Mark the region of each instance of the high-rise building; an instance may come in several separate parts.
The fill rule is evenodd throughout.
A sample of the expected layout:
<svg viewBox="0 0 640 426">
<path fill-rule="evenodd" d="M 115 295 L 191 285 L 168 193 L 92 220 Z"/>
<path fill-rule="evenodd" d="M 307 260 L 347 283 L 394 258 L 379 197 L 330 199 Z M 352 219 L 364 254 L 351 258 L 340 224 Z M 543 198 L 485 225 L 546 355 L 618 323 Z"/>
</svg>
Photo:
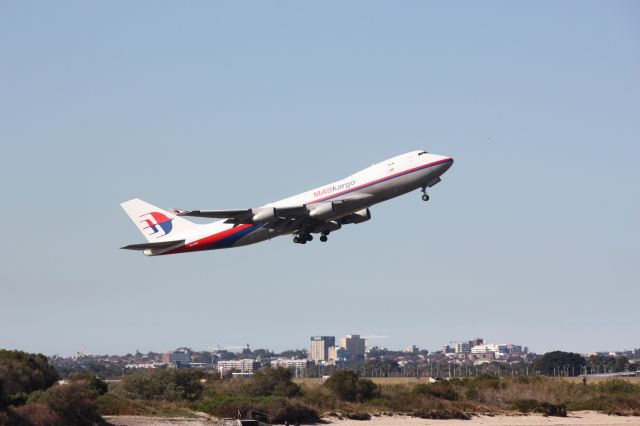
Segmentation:
<svg viewBox="0 0 640 426">
<path fill-rule="evenodd" d="M 366 340 L 359 335 L 355 334 L 349 334 L 342 338 L 341 337 L 340 346 L 347 350 L 351 359 L 359 359 L 364 357 L 366 348 Z"/>
<path fill-rule="evenodd" d="M 162 358 L 163 363 L 168 364 L 174 364 L 178 366 L 189 366 L 192 360 L 191 357 L 191 350 L 188 348 L 180 348 L 171 352 L 163 353 Z"/>
<path fill-rule="evenodd" d="M 458 354 L 471 353 L 471 351 L 472 347 L 470 342 L 455 342 L 454 345 L 455 353 Z"/>
<path fill-rule="evenodd" d="M 484 339 L 479 337 L 476 337 L 472 339 L 469 341 L 469 343 L 473 349 L 474 346 L 478 346 L 484 343 Z"/>
<path fill-rule="evenodd" d="M 311 339 L 311 345 L 309 353 L 309 358 L 317 363 L 323 361 L 329 361 L 329 348 L 335 345 L 335 336 L 312 336 Z"/>
</svg>

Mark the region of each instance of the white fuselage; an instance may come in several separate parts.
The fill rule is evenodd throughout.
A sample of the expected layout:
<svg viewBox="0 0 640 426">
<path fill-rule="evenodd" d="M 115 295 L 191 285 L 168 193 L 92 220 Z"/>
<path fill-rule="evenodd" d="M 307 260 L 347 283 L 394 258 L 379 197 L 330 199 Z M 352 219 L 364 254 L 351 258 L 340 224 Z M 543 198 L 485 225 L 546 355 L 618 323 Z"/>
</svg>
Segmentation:
<svg viewBox="0 0 640 426">
<path fill-rule="evenodd" d="M 285 207 L 318 203 L 330 201 L 339 202 L 344 201 L 345 207 L 335 213 L 335 217 L 326 220 L 337 219 L 369 207 L 373 205 L 418 189 L 431 186 L 439 181 L 439 177 L 448 170 L 453 162 L 452 158 L 419 151 L 414 151 L 409 153 L 397 156 L 376 164 L 338 181 L 268 204 L 262 207 Z M 179 249 L 171 250 L 166 254 L 173 253 L 225 248 L 257 243 L 280 235 L 291 234 L 295 230 L 286 228 L 280 229 L 267 228 L 260 224 L 250 224 L 235 226 L 223 220 L 200 226 L 197 231 L 184 236 L 185 244 Z"/>
</svg>

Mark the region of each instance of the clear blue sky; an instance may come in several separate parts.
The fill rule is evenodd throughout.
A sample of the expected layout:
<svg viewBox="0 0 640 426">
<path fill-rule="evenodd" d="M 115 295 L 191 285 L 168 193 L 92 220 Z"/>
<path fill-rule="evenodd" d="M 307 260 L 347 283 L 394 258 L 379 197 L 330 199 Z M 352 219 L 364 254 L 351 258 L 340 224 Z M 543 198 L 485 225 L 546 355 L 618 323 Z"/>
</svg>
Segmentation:
<svg viewBox="0 0 640 426">
<path fill-rule="evenodd" d="M 452 340 L 483 336 L 489 341 L 522 343 L 539 352 L 556 349 L 587 351 L 637 347 L 640 292 L 640 166 L 640 4 L 633 1 L 435 2 L 37 2 L 5 1 L 0 3 L 0 189 L 3 243 L 0 248 L 0 347 L 47 353 L 161 351 L 185 345 L 200 349 L 219 344 L 281 349 L 308 346 L 310 335 L 356 333 L 390 336 L 371 342 L 396 349 L 412 344 L 433 350 Z M 418 192 L 372 208 L 373 221 L 336 232 L 327 244 L 293 245 L 288 237 L 241 249 L 153 258 L 117 248 L 144 240 L 118 205 L 136 196 L 162 207 L 216 209 L 253 207 L 335 180 L 385 158 L 415 149 L 453 156 L 457 161 L 424 204 Z"/>
</svg>

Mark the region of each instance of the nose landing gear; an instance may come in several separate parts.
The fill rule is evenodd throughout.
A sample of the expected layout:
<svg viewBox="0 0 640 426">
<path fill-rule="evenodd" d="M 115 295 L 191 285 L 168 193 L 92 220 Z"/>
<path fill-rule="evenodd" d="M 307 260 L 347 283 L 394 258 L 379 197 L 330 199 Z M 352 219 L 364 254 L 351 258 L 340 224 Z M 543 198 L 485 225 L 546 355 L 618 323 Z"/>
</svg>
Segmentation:
<svg viewBox="0 0 640 426">
<path fill-rule="evenodd" d="M 423 188 L 422 186 L 422 191 L 423 195 L 422 196 L 422 200 L 426 202 L 427 200 L 428 202 L 430 198 L 426 191 L 426 186 L 424 186 Z"/>
</svg>

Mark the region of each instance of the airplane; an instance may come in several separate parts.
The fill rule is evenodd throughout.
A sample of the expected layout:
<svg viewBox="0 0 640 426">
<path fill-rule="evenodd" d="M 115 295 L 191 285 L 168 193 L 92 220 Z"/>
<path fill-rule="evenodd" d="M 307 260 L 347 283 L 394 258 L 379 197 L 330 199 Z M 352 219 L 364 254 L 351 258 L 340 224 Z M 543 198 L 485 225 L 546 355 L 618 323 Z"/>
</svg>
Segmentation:
<svg viewBox="0 0 640 426">
<path fill-rule="evenodd" d="M 345 225 L 363 223 L 371 218 L 370 207 L 376 204 L 421 188 L 423 202 L 430 200 L 426 190 L 441 182 L 441 177 L 453 164 L 453 158 L 417 150 L 385 160 L 340 180 L 261 207 L 232 210 L 191 210 L 173 209 L 166 211 L 138 199 L 126 201 L 120 205 L 147 239 L 148 243 L 127 245 L 121 249 L 142 251 L 147 256 L 175 254 L 236 247 L 257 243 L 280 236 L 293 234 L 293 243 L 304 244 L 313 240 L 313 234 L 320 234 L 319 241 L 326 242 L 329 234 L 340 229 Z M 189 221 L 184 217 L 194 217 L 219 219 L 213 223 L 199 224 Z"/>
</svg>

